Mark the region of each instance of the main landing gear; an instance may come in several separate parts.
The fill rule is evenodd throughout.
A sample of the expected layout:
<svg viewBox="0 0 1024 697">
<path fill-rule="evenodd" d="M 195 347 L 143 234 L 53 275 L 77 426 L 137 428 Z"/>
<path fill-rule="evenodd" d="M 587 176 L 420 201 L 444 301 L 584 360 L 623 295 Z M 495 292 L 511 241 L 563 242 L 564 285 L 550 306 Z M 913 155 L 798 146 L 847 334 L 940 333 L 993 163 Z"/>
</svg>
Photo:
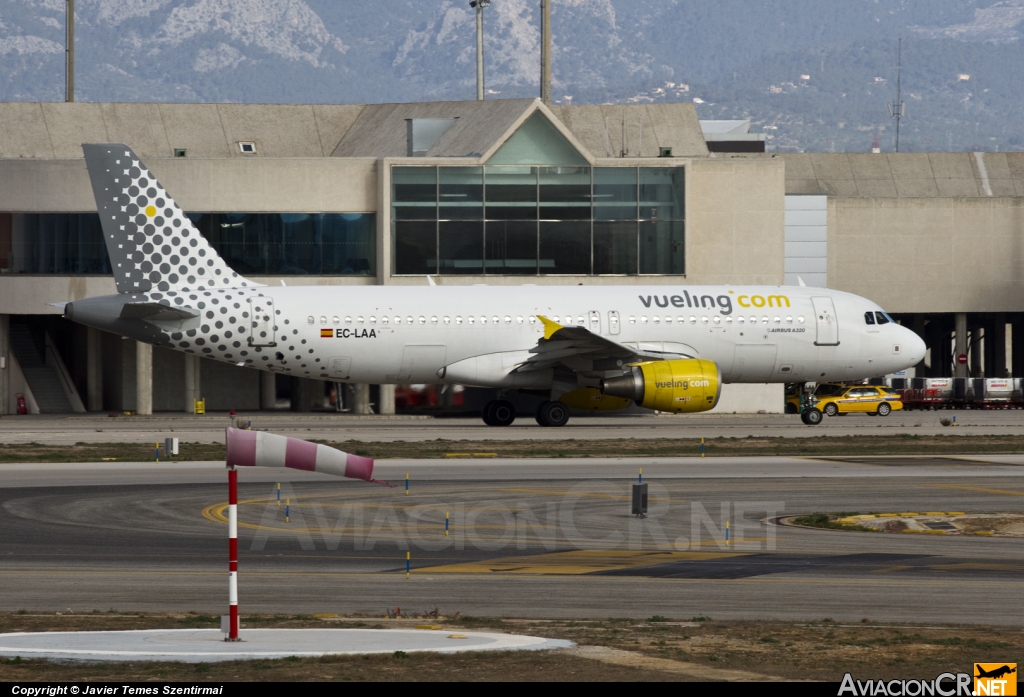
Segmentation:
<svg viewBox="0 0 1024 697">
<path fill-rule="evenodd" d="M 537 408 L 536 419 L 539 425 L 546 427 L 560 427 L 565 425 L 569 418 L 569 411 L 567 406 L 557 401 L 545 401 Z"/>
<path fill-rule="evenodd" d="M 512 424 L 516 417 L 516 412 L 512 403 L 503 399 L 490 401 L 486 404 L 482 412 L 482 416 L 484 423 L 490 426 L 508 426 Z"/>
<path fill-rule="evenodd" d="M 515 421 L 516 413 L 514 406 L 508 400 L 498 399 L 487 403 L 482 412 L 482 420 L 489 426 L 509 426 Z M 567 406 L 558 401 L 545 401 L 537 408 L 536 419 L 538 424 L 547 427 L 557 427 L 564 426 L 569 418 L 569 411 Z"/>
</svg>

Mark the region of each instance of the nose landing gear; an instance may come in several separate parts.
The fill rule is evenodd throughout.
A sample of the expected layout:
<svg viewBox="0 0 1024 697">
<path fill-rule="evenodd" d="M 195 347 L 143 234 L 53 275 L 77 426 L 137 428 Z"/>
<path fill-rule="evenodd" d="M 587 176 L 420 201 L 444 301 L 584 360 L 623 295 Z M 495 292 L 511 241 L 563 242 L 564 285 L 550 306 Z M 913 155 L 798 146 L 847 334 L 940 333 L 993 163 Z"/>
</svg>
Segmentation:
<svg viewBox="0 0 1024 697">
<path fill-rule="evenodd" d="M 821 423 L 823 419 L 823 415 L 821 411 L 814 407 L 807 407 L 801 414 L 801 419 L 804 424 L 813 426 Z"/>
</svg>

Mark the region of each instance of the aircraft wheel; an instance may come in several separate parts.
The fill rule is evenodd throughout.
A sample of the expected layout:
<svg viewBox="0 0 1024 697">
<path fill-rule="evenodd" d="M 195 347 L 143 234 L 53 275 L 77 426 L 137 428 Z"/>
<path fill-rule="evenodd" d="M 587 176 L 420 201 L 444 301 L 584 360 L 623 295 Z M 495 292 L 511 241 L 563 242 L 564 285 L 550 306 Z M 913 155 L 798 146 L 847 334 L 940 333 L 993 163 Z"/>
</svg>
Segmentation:
<svg viewBox="0 0 1024 697">
<path fill-rule="evenodd" d="M 481 414 L 482 419 L 486 425 L 491 426 L 497 425 L 494 415 L 495 408 L 498 403 L 498 400 L 492 400 L 485 404 Z"/>
<path fill-rule="evenodd" d="M 839 411 L 837 405 L 830 403 L 825 406 L 823 411 L 826 416 L 832 417 L 838 415 Z"/>
<path fill-rule="evenodd" d="M 888 416 L 891 411 L 891 407 L 888 403 L 883 403 L 879 405 L 877 412 L 879 416 Z"/>
<path fill-rule="evenodd" d="M 813 426 L 821 423 L 823 419 L 823 415 L 821 411 L 815 408 L 809 408 L 804 411 L 801 416 L 803 423 Z"/>
<path fill-rule="evenodd" d="M 537 410 L 536 419 L 539 425 L 546 427 L 560 427 L 565 425 L 569 418 L 569 414 L 568 407 L 557 401 L 544 401 Z"/>
<path fill-rule="evenodd" d="M 516 412 L 512 403 L 506 400 L 497 400 L 492 403 L 490 414 L 491 418 L 491 425 L 496 426 L 508 426 L 512 424 L 516 417 Z"/>
</svg>

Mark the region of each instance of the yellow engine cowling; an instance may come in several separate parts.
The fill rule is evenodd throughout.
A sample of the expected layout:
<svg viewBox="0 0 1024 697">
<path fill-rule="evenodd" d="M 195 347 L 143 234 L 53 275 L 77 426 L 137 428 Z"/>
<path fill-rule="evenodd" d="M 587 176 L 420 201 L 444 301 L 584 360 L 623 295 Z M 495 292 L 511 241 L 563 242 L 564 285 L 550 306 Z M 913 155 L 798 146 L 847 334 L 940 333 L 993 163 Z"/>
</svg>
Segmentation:
<svg viewBox="0 0 1024 697">
<path fill-rule="evenodd" d="M 631 399 L 640 406 L 662 412 L 690 413 L 711 410 L 718 402 L 721 391 L 721 375 L 717 365 L 712 361 L 704 359 L 681 359 L 675 360 L 641 362 L 630 367 L 630 371 L 624 375 L 606 379 L 602 381 L 600 390 L 602 394 Z"/>
<path fill-rule="evenodd" d="M 631 403 L 630 399 L 603 394 L 596 388 L 589 387 L 575 390 L 561 395 L 558 400 L 568 406 L 575 409 L 590 411 L 613 411 L 627 408 Z"/>
</svg>

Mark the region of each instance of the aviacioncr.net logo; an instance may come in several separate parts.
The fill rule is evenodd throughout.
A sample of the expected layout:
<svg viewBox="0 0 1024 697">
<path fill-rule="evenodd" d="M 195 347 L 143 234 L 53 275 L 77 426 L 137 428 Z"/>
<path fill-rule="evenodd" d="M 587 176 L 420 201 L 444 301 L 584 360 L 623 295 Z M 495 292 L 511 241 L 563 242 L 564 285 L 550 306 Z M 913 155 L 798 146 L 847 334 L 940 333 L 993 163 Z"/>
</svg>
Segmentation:
<svg viewBox="0 0 1024 697">
<path fill-rule="evenodd" d="M 845 673 L 837 696 L 850 695 L 857 697 L 877 697 L 883 695 L 889 697 L 920 697 L 924 696 L 955 697 L 973 697 L 972 676 L 967 673 L 943 673 L 931 680 L 912 679 L 874 680 L 855 680 L 850 673 Z"/>
</svg>

